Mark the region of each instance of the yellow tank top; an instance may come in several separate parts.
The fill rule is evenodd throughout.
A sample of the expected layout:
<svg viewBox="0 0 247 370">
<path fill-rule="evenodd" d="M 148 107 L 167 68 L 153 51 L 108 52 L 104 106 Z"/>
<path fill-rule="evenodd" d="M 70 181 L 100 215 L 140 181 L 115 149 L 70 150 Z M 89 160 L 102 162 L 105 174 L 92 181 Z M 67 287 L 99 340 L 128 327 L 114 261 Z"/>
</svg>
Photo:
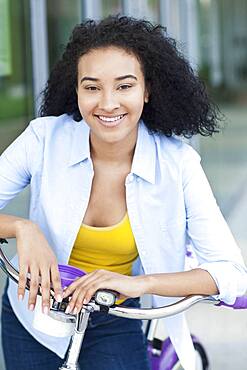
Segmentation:
<svg viewBox="0 0 247 370">
<path fill-rule="evenodd" d="M 69 261 L 70 265 L 77 267 L 88 273 L 98 269 L 103 269 L 130 276 L 132 271 L 132 265 L 138 255 L 136 245 L 130 224 L 128 214 L 126 214 L 124 218 L 119 223 L 109 227 L 94 227 L 83 224 L 80 228 L 71 253 Z M 124 300 L 118 300 L 118 304 Z"/>
</svg>

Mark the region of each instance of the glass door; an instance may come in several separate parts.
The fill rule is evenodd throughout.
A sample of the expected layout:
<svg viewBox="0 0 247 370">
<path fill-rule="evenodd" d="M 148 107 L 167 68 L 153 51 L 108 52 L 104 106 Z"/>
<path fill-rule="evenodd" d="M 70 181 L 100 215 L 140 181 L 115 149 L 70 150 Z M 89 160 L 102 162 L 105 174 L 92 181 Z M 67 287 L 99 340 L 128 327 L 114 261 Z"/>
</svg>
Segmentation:
<svg viewBox="0 0 247 370">
<path fill-rule="evenodd" d="M 0 0 L 0 153 L 12 142 L 25 127 L 33 115 L 33 102 L 32 79 L 31 45 L 30 24 L 30 17 L 29 0 L 18 1 L 14 0 Z"/>
<path fill-rule="evenodd" d="M 82 4 L 81 0 L 55 0 L 51 1 L 47 1 L 47 14 L 48 36 L 49 63 L 50 69 L 51 69 L 61 56 L 68 41 L 70 36 L 71 32 L 75 25 L 81 22 L 81 8 Z"/>
</svg>

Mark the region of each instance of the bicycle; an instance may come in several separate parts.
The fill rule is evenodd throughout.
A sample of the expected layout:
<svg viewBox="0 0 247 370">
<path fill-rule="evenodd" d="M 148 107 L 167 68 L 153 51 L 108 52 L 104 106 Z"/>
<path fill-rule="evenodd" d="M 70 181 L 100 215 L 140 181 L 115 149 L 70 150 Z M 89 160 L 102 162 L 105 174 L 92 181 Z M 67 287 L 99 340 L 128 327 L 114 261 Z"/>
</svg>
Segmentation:
<svg viewBox="0 0 247 370">
<path fill-rule="evenodd" d="M 226 306 L 235 309 L 247 309 L 247 296 L 239 297 L 233 305 L 229 305 L 217 300 L 210 296 L 196 295 L 186 297 L 175 303 L 167 306 L 156 308 L 133 308 L 114 305 L 117 297 L 116 292 L 108 290 L 101 290 L 97 291 L 89 303 L 84 304 L 80 312 L 74 315 L 65 313 L 69 300 L 66 299 L 61 302 L 57 302 L 54 297 L 54 292 L 52 287 L 50 291 L 51 298 L 50 311 L 49 316 L 66 326 L 66 335 L 71 334 L 71 340 L 65 361 L 60 370 L 79 370 L 78 360 L 80 351 L 90 315 L 93 312 L 103 311 L 107 314 L 125 318 L 146 320 L 150 320 L 146 330 L 146 334 L 148 341 L 148 353 L 152 370 L 183 370 L 169 337 L 162 341 L 155 337 L 155 330 L 159 319 L 180 313 L 188 309 L 199 302 L 206 302 L 218 306 Z M 66 265 L 59 265 L 62 287 L 68 286 L 77 277 L 83 276 L 85 273 L 79 269 Z M 197 354 L 197 361 L 196 370 L 207 370 L 209 366 L 208 356 L 201 342 L 196 336 L 192 335 L 192 340 Z M 19 273 L 13 266 L 0 247 L 0 267 L 7 275 L 11 279 L 18 283 L 19 279 Z M 30 288 L 30 280 L 27 279 L 26 289 Z M 0 239 L 0 244 L 6 243 L 6 239 Z M 36 328 L 42 331 L 42 326 Z M 41 296 L 40 290 L 38 295 Z"/>
</svg>

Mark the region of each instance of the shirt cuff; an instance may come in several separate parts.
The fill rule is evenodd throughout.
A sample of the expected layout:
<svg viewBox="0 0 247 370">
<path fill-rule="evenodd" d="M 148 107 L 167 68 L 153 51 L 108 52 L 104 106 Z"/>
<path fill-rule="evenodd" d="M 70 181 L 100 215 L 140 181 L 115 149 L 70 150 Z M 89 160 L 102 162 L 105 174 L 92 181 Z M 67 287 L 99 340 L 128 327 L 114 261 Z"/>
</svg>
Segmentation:
<svg viewBox="0 0 247 370">
<path fill-rule="evenodd" d="M 247 271 L 245 267 L 240 265 L 235 265 L 229 262 L 216 262 L 212 263 L 204 263 L 196 267 L 207 271 L 211 275 L 214 280 L 219 291 L 219 294 L 213 296 L 215 299 L 220 300 L 227 304 L 233 304 L 238 296 L 241 296 L 245 294 L 247 287 Z"/>
</svg>

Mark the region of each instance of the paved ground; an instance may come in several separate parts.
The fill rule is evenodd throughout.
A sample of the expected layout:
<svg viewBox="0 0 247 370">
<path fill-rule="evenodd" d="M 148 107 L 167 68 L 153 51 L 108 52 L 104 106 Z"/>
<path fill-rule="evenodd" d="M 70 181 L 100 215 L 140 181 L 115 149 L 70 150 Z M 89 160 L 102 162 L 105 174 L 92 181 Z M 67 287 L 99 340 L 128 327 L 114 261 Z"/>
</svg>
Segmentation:
<svg viewBox="0 0 247 370">
<path fill-rule="evenodd" d="M 243 252 L 247 264 L 247 230 L 246 226 L 247 212 L 247 187 L 245 186 L 247 178 L 247 127 L 246 123 L 247 109 L 239 107 L 223 107 L 224 112 L 228 118 L 228 125 L 223 133 L 214 139 L 204 139 L 200 141 L 200 151 L 202 156 L 204 168 L 210 181 L 217 199 L 228 222 Z M 200 305 L 192 309 L 188 314 L 189 321 L 192 332 L 198 335 L 207 348 L 211 364 L 211 370 L 246 370 L 247 356 L 246 346 L 247 340 L 247 311 L 238 312 L 227 309 L 218 309 L 204 305 Z M 16 199 L 13 203 L 8 206 L 7 212 L 25 216 L 28 213 L 26 204 L 27 191 Z M 4 370 L 2 355 L 0 351 L 0 370 Z M 0 288 L 0 294 L 4 283 L 3 276 L 1 273 Z M 14 243 L 9 249 L 11 254 L 14 249 Z"/>
</svg>

